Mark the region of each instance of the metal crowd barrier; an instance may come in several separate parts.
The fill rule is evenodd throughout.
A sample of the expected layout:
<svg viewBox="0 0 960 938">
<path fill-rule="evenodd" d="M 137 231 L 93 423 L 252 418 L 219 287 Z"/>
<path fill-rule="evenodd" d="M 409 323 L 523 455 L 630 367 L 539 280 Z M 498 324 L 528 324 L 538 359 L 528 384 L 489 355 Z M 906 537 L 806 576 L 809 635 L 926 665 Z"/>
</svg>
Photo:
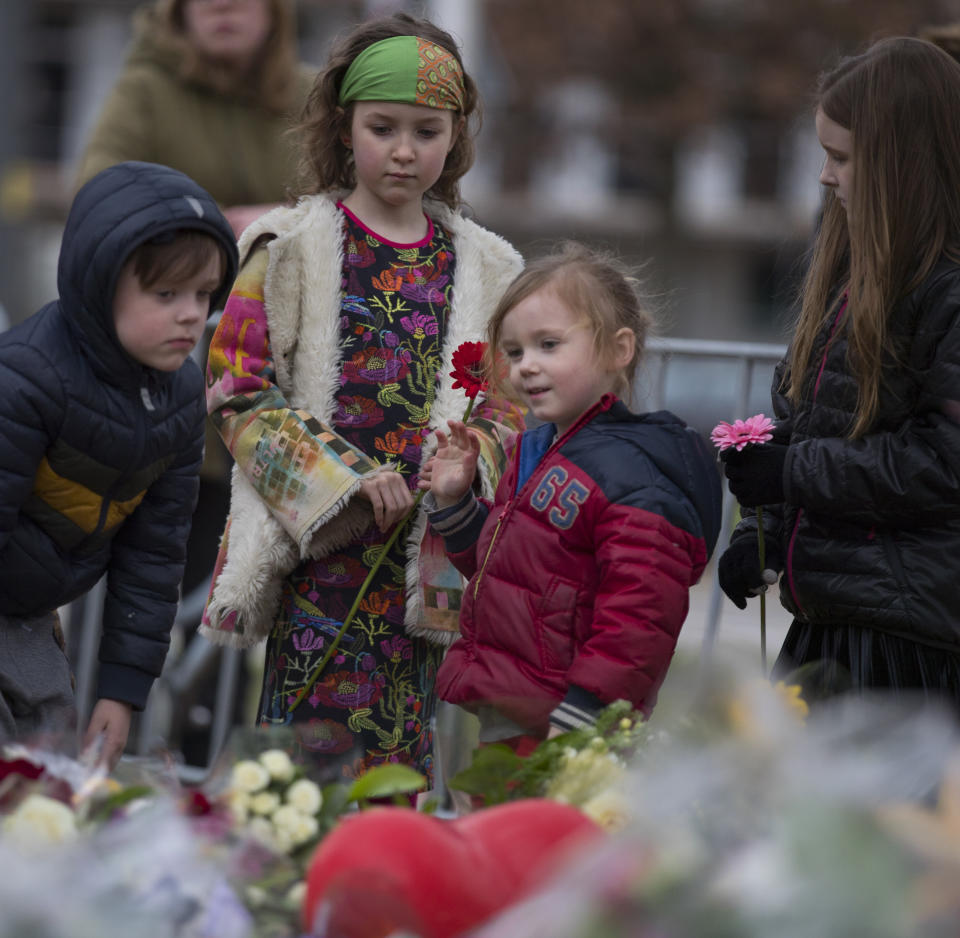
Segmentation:
<svg viewBox="0 0 960 938">
<path fill-rule="evenodd" d="M 696 429 L 706 435 L 719 419 L 731 420 L 762 411 L 769 413 L 771 380 L 774 366 L 786 350 L 780 345 L 673 339 L 652 339 L 634 389 L 634 409 L 639 411 L 665 408 L 674 411 Z M 225 742 L 233 724 L 236 698 L 243 665 L 243 652 L 216 647 L 195 633 L 210 584 L 207 580 L 182 599 L 173 628 L 170 651 L 161 677 L 157 680 L 144 713 L 139 716 L 127 752 L 146 756 L 160 747 L 175 745 L 170 735 L 175 723 L 184 721 L 183 702 L 198 693 L 200 681 L 215 667 L 217 684 L 213 709 L 209 716 L 209 735 L 203 764 L 179 766 L 184 781 L 198 780 L 206 774 Z M 97 664 L 97 652 L 105 586 L 102 580 L 92 591 L 69 607 L 65 617 L 77 683 L 78 710 L 82 726 L 92 707 Z M 723 597 L 715 577 L 712 583 L 701 653 L 703 659 L 709 659 L 716 641 Z M 715 557 L 728 545 L 736 503 L 725 487 L 722 528 Z M 442 736 L 449 741 L 459 738 L 449 713 L 440 714 Z M 447 751 L 441 761 L 449 767 L 462 761 L 463 752 Z"/>
</svg>

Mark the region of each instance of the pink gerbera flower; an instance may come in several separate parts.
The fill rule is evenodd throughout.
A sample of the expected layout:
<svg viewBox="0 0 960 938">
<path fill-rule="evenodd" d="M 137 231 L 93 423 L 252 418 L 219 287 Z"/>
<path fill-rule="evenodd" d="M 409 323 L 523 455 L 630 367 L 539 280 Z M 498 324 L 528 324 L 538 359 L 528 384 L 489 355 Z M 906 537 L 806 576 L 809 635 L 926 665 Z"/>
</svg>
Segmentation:
<svg viewBox="0 0 960 938">
<path fill-rule="evenodd" d="M 749 444 L 762 444 L 771 440 L 775 426 L 774 422 L 761 413 L 745 420 L 737 420 L 732 424 L 722 421 L 716 425 L 711 434 L 711 441 L 722 451 L 733 447 L 740 451 Z"/>
</svg>

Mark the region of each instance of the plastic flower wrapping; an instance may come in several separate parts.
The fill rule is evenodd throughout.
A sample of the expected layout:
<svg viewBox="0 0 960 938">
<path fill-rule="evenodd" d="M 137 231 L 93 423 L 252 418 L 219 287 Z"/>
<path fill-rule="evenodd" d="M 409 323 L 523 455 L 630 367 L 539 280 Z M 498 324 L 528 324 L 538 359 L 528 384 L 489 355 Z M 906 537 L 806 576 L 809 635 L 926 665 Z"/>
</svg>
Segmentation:
<svg viewBox="0 0 960 938">
<path fill-rule="evenodd" d="M 214 934 L 230 938 L 254 936 L 253 919 L 229 884 L 233 851 L 198 830 L 185 800 L 177 796 L 172 778 L 160 769 L 153 776 L 153 788 L 137 780 L 125 785 L 86 765 L 55 753 L 7 747 L 2 760 L 0 839 L 0 936 L 15 938 L 110 938 L 131 935 L 131 923 L 136 923 L 135 933 L 146 938 L 196 938 Z"/>
<path fill-rule="evenodd" d="M 129 935 L 134 921 L 138 938 L 295 938 L 301 934 L 299 922 L 306 868 L 315 847 L 340 819 L 371 799 L 421 789 L 425 780 L 406 766 L 382 766 L 353 783 L 338 777 L 338 768 L 312 763 L 294 733 L 237 731 L 203 786 L 182 787 L 170 765 L 159 762 L 122 761 L 116 778 L 62 754 L 8 745 L 0 755 L 0 938 L 110 938 Z"/>
<path fill-rule="evenodd" d="M 617 833 L 578 857 L 543 890 L 478 929 L 472 938 L 761 938 L 816 938 L 846 936 L 938 938 L 960 934 L 960 736 L 954 717 L 917 699 L 853 698 L 818 704 L 810 713 L 794 688 L 724 675 L 707 686 L 691 680 L 684 706 L 653 717 L 651 731 L 618 786 L 628 810 Z"/>
<path fill-rule="evenodd" d="M 794 687 L 739 673 L 715 661 L 706 669 L 678 655 L 652 718 L 645 722 L 622 701 L 603 710 L 595 726 L 543 742 L 526 760 L 499 746 L 482 747 L 452 784 L 486 805 L 454 818 L 404 806 L 361 810 L 370 802 L 418 787 L 404 766 L 385 766 L 349 783 L 282 733 L 239 733 L 202 789 L 180 787 L 168 766 L 133 763 L 115 780 L 54 754 L 9 750 L 0 769 L 0 937 L 77 938 L 130 935 L 171 938 L 332 938 L 386 935 L 399 928 L 419 938 L 548 938 L 845 938 L 956 938 L 960 927 L 960 734 L 952 715 L 912 699 L 845 699 L 808 706 Z M 590 817 L 593 833 L 567 855 L 548 844 L 571 814 Z M 451 894 L 486 902 L 468 928 L 446 928 L 441 907 Z M 555 866 L 497 906 L 505 874 L 513 884 L 549 854 Z M 325 848 L 337 844 L 333 894 L 318 895 Z M 391 896 L 391 869 L 410 874 L 412 885 Z"/>
</svg>

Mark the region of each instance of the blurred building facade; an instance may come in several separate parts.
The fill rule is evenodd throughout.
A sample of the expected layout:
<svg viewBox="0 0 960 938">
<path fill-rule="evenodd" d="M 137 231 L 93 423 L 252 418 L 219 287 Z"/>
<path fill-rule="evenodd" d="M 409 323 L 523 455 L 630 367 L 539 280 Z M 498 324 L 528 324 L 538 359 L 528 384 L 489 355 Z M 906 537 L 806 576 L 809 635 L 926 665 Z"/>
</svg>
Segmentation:
<svg viewBox="0 0 960 938">
<path fill-rule="evenodd" d="M 557 238 L 575 237 L 615 250 L 642 270 L 661 314 L 661 334 L 685 338 L 782 341 L 789 323 L 789 309 L 819 204 L 819 155 L 808 101 L 819 70 L 878 35 L 913 34 L 924 24 L 960 19 L 958 0 L 676 0 L 437 0 L 421 3 L 380 0 L 299 0 L 298 15 L 303 59 L 320 65 L 333 35 L 370 13 L 400 8 L 433 17 L 457 35 L 486 102 L 477 164 L 465 180 L 465 197 L 482 223 L 504 234 L 527 254 L 538 253 Z M 56 250 L 76 159 L 88 129 L 123 60 L 135 0 L 6 0 L 0 13 L 0 62 L 6 93 L 0 109 L 0 302 L 11 320 L 18 321 L 55 293 Z"/>
</svg>

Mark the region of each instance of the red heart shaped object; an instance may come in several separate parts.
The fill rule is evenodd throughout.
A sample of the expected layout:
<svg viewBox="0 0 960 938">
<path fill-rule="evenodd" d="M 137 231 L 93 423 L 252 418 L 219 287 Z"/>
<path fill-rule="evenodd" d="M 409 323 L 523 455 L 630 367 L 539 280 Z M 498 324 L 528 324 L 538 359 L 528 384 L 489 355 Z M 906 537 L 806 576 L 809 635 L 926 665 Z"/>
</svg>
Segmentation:
<svg viewBox="0 0 960 938">
<path fill-rule="evenodd" d="M 344 818 L 318 846 L 310 862 L 302 918 L 305 931 L 334 938 L 380 938 L 401 929 L 429 938 L 452 938 L 478 925 L 541 885 L 571 852 L 603 836 L 603 831 L 577 808 L 545 799 L 526 799 L 486 809 L 449 821 L 400 807 L 375 808 Z"/>
</svg>

